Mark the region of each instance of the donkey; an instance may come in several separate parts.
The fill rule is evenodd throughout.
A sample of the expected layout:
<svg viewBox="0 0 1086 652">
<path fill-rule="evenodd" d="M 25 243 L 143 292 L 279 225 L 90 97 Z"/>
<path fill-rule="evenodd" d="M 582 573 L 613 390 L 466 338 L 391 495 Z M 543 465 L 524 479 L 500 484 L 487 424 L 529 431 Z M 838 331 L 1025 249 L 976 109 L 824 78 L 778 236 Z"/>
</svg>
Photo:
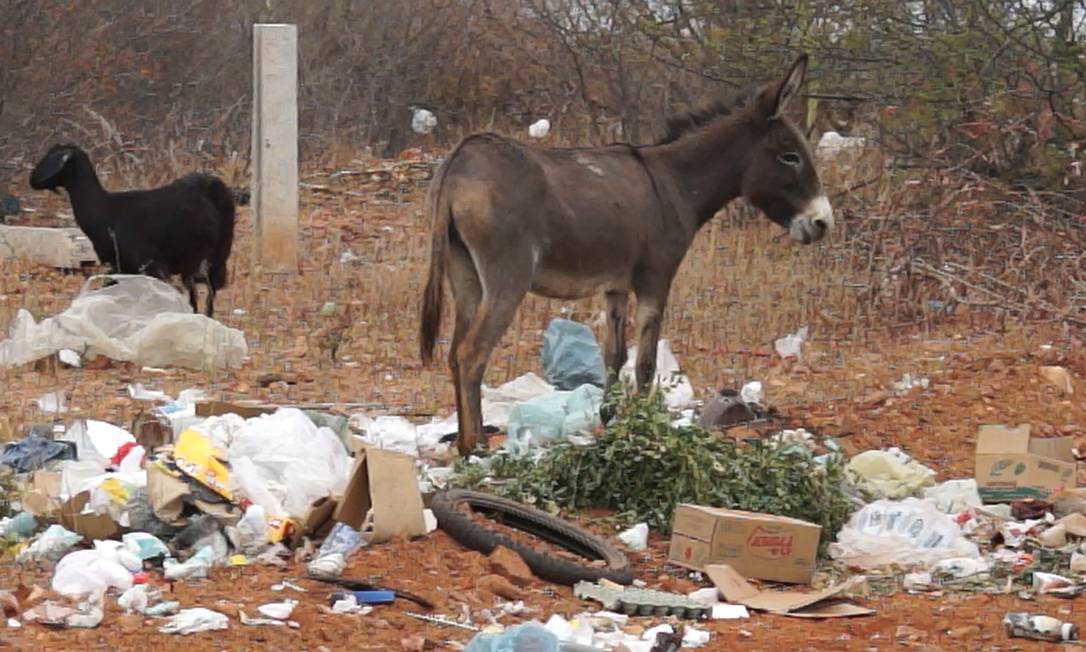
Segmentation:
<svg viewBox="0 0 1086 652">
<path fill-rule="evenodd" d="M 428 279 L 421 302 L 420 352 L 423 364 L 431 364 L 442 315 L 443 277 L 449 280 L 457 310 L 448 361 L 455 388 L 459 424 L 458 449 L 462 456 L 473 451 L 482 432 L 481 385 L 490 355 L 513 320 L 516 309 L 527 293 L 572 301 L 602 292 L 606 316 L 604 357 L 612 384 L 626 361 L 625 332 L 629 292 L 635 293 L 638 343 L 636 389 L 643 392 L 654 380 L 658 341 L 671 283 L 698 230 L 732 200 L 742 195 L 802 244 L 821 241 L 834 228 L 833 212 L 819 180 L 806 139 L 784 113 L 804 81 L 808 56 L 801 55 L 781 81 L 765 85 L 730 105 L 720 104 L 670 120 L 667 135 L 655 145 L 616 144 L 598 148 L 551 149 L 526 145 L 491 133 L 474 134 L 461 140 L 435 174 L 427 199 L 432 228 L 432 247 Z"/>
</svg>

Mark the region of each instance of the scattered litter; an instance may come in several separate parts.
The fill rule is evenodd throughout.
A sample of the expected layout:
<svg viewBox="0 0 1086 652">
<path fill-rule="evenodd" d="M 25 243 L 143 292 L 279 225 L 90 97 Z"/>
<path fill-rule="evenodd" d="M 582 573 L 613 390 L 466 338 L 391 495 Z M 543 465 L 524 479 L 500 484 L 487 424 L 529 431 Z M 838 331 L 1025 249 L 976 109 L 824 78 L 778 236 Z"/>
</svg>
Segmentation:
<svg viewBox="0 0 1086 652">
<path fill-rule="evenodd" d="M 338 577 L 346 569 L 346 558 L 340 553 L 333 553 L 319 558 L 312 561 L 307 565 L 307 570 L 310 575 L 321 577 Z"/>
<path fill-rule="evenodd" d="M 1059 366 L 1040 366 L 1039 371 L 1041 376 L 1055 386 L 1059 388 L 1062 393 L 1070 395 L 1074 393 L 1074 391 L 1071 374 L 1065 367 Z"/>
<path fill-rule="evenodd" d="M 684 629 L 682 640 L 682 644 L 684 648 L 700 648 L 709 643 L 711 636 L 709 631 L 697 629 L 690 627 Z"/>
<path fill-rule="evenodd" d="M 61 349 L 58 353 L 58 358 L 60 362 L 68 366 L 77 368 L 81 367 L 82 359 L 78 353 L 69 349 Z"/>
<path fill-rule="evenodd" d="M 901 379 L 893 383 L 892 387 L 895 394 L 899 395 L 903 395 L 916 388 L 926 389 L 930 386 L 930 381 L 927 377 L 914 376 L 906 372 Z"/>
<path fill-rule="evenodd" d="M 1068 535 L 1080 538 L 1086 538 L 1086 515 L 1079 513 L 1073 513 L 1058 520 L 1050 527 L 1038 535 L 1038 538 L 1045 547 L 1058 548 L 1066 545 Z"/>
<path fill-rule="evenodd" d="M 722 603 L 713 605 L 710 617 L 713 620 L 720 620 L 745 619 L 749 618 L 749 611 L 745 605 Z"/>
<path fill-rule="evenodd" d="M 671 348 L 669 340 L 660 339 L 657 346 L 656 370 L 654 384 L 663 390 L 665 402 L 670 410 L 680 410 L 694 406 L 694 389 L 688 377 L 681 372 L 679 364 Z M 625 385 L 632 387 L 635 383 L 635 369 L 638 346 L 628 348 L 627 361 L 620 371 L 620 378 Z"/>
<path fill-rule="evenodd" d="M 258 607 L 259 613 L 266 617 L 281 620 L 288 620 L 298 602 L 290 599 L 279 602 L 265 604 Z"/>
<path fill-rule="evenodd" d="M 23 616 L 26 621 L 55 627 L 70 628 L 95 628 L 102 622 L 104 615 L 101 603 L 101 593 L 98 592 L 88 599 L 79 603 L 75 608 L 52 601 L 47 601 L 27 611 Z"/>
<path fill-rule="evenodd" d="M 945 514 L 958 514 L 970 508 L 978 508 L 983 505 L 978 490 L 978 486 L 975 479 L 949 480 L 932 487 L 926 487 L 923 491 L 923 498 L 934 501 L 937 508 Z"/>
<path fill-rule="evenodd" d="M 1068 578 L 1060 575 L 1038 571 L 1033 571 L 1032 576 L 1032 588 L 1037 594 L 1052 595 L 1060 597 L 1074 597 L 1086 591 L 1086 586 Z"/>
<path fill-rule="evenodd" d="M 367 615 L 373 611 L 373 607 L 369 605 L 361 605 L 354 594 L 350 592 L 340 592 L 336 597 L 331 606 L 332 612 L 338 614 L 354 614 Z"/>
<path fill-rule="evenodd" d="M 876 612 L 871 609 L 865 608 L 840 599 L 844 594 L 861 589 L 866 583 L 865 576 L 854 576 L 844 582 L 819 591 L 809 592 L 782 592 L 757 589 L 732 567 L 725 564 L 707 566 L 706 572 L 714 585 L 728 602 L 740 604 L 752 609 L 788 616 L 815 619 L 870 615 Z"/>
<path fill-rule="evenodd" d="M 412 116 L 411 125 L 412 130 L 417 134 L 423 135 L 428 134 L 436 127 L 438 121 L 435 115 L 430 111 L 424 108 L 414 108 Z"/>
<path fill-rule="evenodd" d="M 1005 614 L 1003 621 L 1004 627 L 1008 637 L 1023 638 L 1056 642 L 1077 640 L 1078 632 L 1075 624 L 1045 615 L 1041 615 L 1019 612 Z"/>
<path fill-rule="evenodd" d="M 632 550 L 637 551 L 646 550 L 649 531 L 647 523 L 639 523 L 618 534 L 619 540 Z"/>
<path fill-rule="evenodd" d="M 571 391 L 557 391 L 515 405 L 510 413 L 507 429 L 508 437 L 505 447 L 519 454 L 526 454 L 535 447 L 550 440 L 581 434 L 589 435 L 600 422 L 600 407 L 603 401 L 603 390 L 591 384 L 584 384 Z"/>
<path fill-rule="evenodd" d="M 559 652 L 559 638 L 536 622 L 529 622 L 512 627 L 499 634 L 481 632 L 471 639 L 463 652 L 500 652 L 516 650 L 532 650 L 532 652 Z"/>
<path fill-rule="evenodd" d="M 57 563 L 52 581 L 52 589 L 63 595 L 83 595 L 103 591 L 110 587 L 125 590 L 133 585 L 133 574 L 123 565 L 97 548 L 89 550 L 80 550 L 68 553 Z"/>
<path fill-rule="evenodd" d="M 529 137 L 535 139 L 541 139 L 546 137 L 549 133 L 551 126 L 549 119 L 543 118 L 532 123 L 528 128 Z"/>
<path fill-rule="evenodd" d="M 52 460 L 75 460 L 77 456 L 77 448 L 72 442 L 58 441 L 45 437 L 41 433 L 32 431 L 28 436 L 19 441 L 7 443 L 0 455 L 0 463 L 9 466 L 17 473 L 27 473 L 41 468 L 48 462 Z"/>
<path fill-rule="evenodd" d="M 29 310 L 19 309 L 11 326 L 9 339 L 0 343 L 0 366 L 16 367 L 53 355 L 64 348 L 82 352 L 90 360 L 98 355 L 143 366 L 165 367 L 176 366 L 202 369 L 240 366 L 247 353 L 244 334 L 203 315 L 193 313 L 186 297 L 166 282 L 142 275 L 111 275 L 90 277 L 70 306 L 60 314 L 36 323 Z M 114 285 L 94 290 L 87 290 L 95 281 L 106 278 L 118 281 Z"/>
<path fill-rule="evenodd" d="M 741 388 L 739 394 L 740 398 L 744 403 L 762 405 L 764 401 L 764 393 L 763 384 L 759 381 L 752 381 L 744 384 Z"/>
<path fill-rule="evenodd" d="M 220 630 L 226 630 L 229 626 L 229 618 L 224 614 L 204 608 L 197 607 L 183 610 L 172 616 L 167 624 L 159 628 L 160 633 L 186 635 L 200 632 Z"/>
<path fill-rule="evenodd" d="M 143 614 L 147 613 L 148 607 L 157 602 L 161 599 L 161 591 L 152 585 L 146 584 L 138 584 L 126 590 L 118 599 L 118 605 L 127 612 L 135 612 Z"/>
<path fill-rule="evenodd" d="M 202 546 L 197 553 L 184 562 L 180 563 L 168 558 L 164 564 L 164 577 L 169 580 L 190 579 L 199 579 L 207 577 L 214 559 L 214 549 L 210 546 Z"/>
<path fill-rule="evenodd" d="M 239 621 L 244 625 L 249 626 L 279 626 L 277 627 L 287 626 L 296 629 L 300 628 L 300 624 L 295 621 L 283 619 L 269 618 L 257 618 L 249 617 L 244 611 L 238 610 Z"/>
<path fill-rule="evenodd" d="M 631 615 L 648 616 L 652 615 L 661 616 L 670 615 L 690 620 L 708 619 L 710 608 L 698 601 L 683 595 L 648 589 L 630 588 L 617 588 L 581 581 L 574 585 L 574 595 L 579 599 L 590 599 L 601 603 L 605 609 Z"/>
<path fill-rule="evenodd" d="M 58 560 L 70 549 L 81 541 L 82 537 L 58 524 L 52 524 L 44 531 L 25 549 L 18 554 L 15 560 L 21 563 L 29 561 L 47 560 L 52 561 Z"/>
<path fill-rule="evenodd" d="M 603 388 L 606 381 L 606 371 L 600 347 L 591 328 L 584 324 L 571 320 L 556 318 L 551 321 L 544 332 L 541 356 L 541 363 L 546 381 L 559 390 L 571 391 L 586 383 Z"/>
<path fill-rule="evenodd" d="M 163 557 L 168 556 L 170 552 L 166 545 L 157 537 L 145 532 L 131 532 L 123 535 L 122 540 L 124 544 L 130 552 L 142 560 L 152 559 L 156 557 Z"/>
<path fill-rule="evenodd" d="M 886 499 L 896 500 L 915 495 L 923 488 L 933 484 L 935 471 L 921 464 L 899 449 L 895 447 L 884 451 L 878 450 L 865 451 L 851 458 L 846 466 L 846 472 L 851 480 L 869 500 Z"/>
<path fill-rule="evenodd" d="M 64 393 L 60 391 L 55 391 L 44 394 L 37 401 L 37 406 L 43 412 L 49 414 L 56 414 L 69 412 L 66 403 L 66 398 Z"/>
<path fill-rule="evenodd" d="M 292 582 L 288 579 L 284 579 L 281 583 L 275 584 L 270 587 L 272 591 L 279 592 L 283 591 L 288 588 L 292 590 L 305 593 L 309 590 Z"/>
<path fill-rule="evenodd" d="M 805 326 L 800 328 L 795 332 L 775 340 L 774 345 L 775 350 L 782 359 L 790 359 L 788 358 L 802 359 L 802 346 L 809 336 L 809 327 Z"/>
<path fill-rule="evenodd" d="M 33 514 L 25 511 L 17 514 L 13 517 L 5 517 L 0 520 L 0 538 L 22 539 L 30 536 L 36 528 L 38 523 Z"/>
<path fill-rule="evenodd" d="M 932 569 L 930 575 L 934 577 L 958 579 L 971 578 L 983 578 L 990 572 L 990 565 L 987 560 L 980 558 L 953 558 L 939 561 Z"/>
<path fill-rule="evenodd" d="M 837 541 L 829 546 L 829 556 L 853 567 L 868 569 L 897 565 L 905 567 L 916 566 L 929 567 L 941 560 L 961 557 L 976 558 L 980 556 L 977 546 L 965 538 L 959 525 L 928 501 L 914 498 L 907 498 L 902 501 L 879 500 L 867 505 L 853 515 L 837 536 Z"/>
</svg>

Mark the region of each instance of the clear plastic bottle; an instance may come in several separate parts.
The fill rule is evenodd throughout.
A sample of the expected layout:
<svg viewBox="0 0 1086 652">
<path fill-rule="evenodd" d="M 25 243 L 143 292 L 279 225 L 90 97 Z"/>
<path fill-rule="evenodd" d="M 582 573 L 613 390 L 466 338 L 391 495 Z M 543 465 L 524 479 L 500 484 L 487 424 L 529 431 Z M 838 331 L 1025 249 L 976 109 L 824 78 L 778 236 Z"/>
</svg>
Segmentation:
<svg viewBox="0 0 1086 652">
<path fill-rule="evenodd" d="M 1074 640 L 1078 638 L 1077 628 L 1075 624 L 1044 615 L 1019 612 L 1006 614 L 1003 623 L 1008 636 L 1022 638 L 1057 642 Z"/>
</svg>

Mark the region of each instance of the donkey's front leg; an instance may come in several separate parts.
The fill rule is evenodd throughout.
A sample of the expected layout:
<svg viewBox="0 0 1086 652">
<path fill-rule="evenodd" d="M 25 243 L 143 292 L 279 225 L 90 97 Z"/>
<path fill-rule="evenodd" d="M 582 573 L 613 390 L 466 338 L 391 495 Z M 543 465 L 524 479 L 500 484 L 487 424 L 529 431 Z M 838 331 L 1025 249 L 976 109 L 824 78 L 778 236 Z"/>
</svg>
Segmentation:
<svg viewBox="0 0 1086 652">
<path fill-rule="evenodd" d="M 604 345 L 604 360 L 607 371 L 607 376 L 605 389 L 609 390 L 618 379 L 621 370 L 627 360 L 627 349 L 625 339 L 625 334 L 628 300 L 628 292 L 622 291 L 609 291 L 604 294 L 606 317 L 606 324 L 603 341 Z"/>
<path fill-rule="evenodd" d="M 662 325 L 663 315 L 667 299 L 667 290 L 660 292 L 645 292 L 637 295 L 637 325 L 639 336 L 638 353 L 636 366 L 637 393 L 646 393 L 652 386 L 656 370 L 657 347 Z"/>
</svg>

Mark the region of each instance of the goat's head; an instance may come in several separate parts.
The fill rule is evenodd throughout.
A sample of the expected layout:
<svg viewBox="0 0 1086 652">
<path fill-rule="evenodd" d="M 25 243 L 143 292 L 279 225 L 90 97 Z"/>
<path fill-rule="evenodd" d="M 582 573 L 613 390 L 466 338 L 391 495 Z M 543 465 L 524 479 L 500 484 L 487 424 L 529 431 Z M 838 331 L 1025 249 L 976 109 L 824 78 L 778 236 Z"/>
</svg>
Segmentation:
<svg viewBox="0 0 1086 652">
<path fill-rule="evenodd" d="M 57 188 L 65 186 L 71 179 L 72 163 L 76 156 L 84 153 L 76 144 L 58 144 L 52 146 L 31 173 L 29 183 L 32 188 L 38 190 L 48 189 L 58 193 Z"/>
</svg>

